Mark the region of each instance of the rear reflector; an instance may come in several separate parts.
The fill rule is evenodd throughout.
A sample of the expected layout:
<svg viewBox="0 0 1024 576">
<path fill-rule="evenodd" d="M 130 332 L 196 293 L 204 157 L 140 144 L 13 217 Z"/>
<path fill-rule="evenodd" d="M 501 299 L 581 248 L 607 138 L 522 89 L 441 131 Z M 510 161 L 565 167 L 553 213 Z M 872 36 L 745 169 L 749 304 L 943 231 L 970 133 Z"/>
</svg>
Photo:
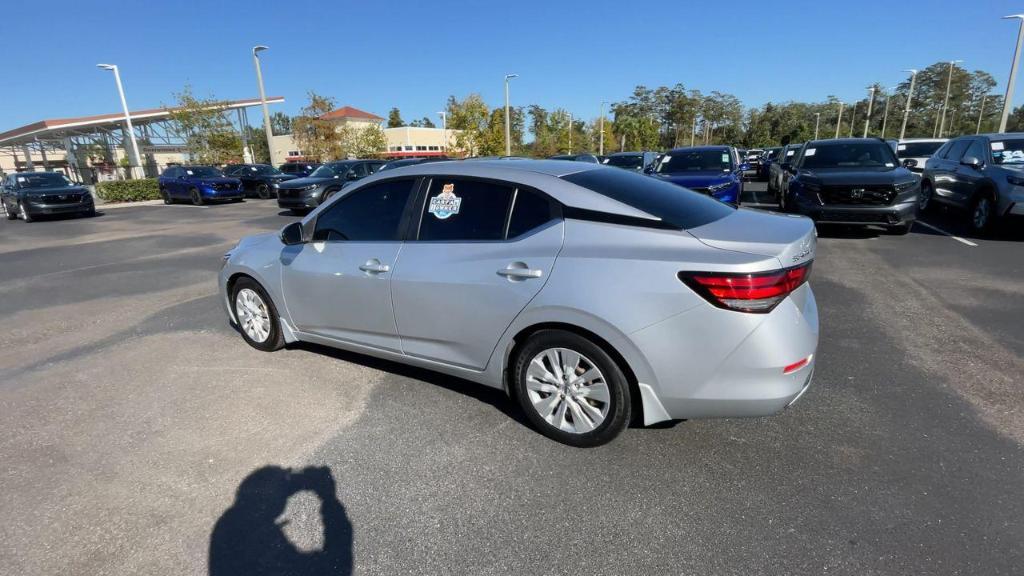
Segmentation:
<svg viewBox="0 0 1024 576">
<path fill-rule="evenodd" d="M 680 272 L 678 276 L 680 280 L 715 306 L 730 310 L 752 313 L 768 313 L 787 296 L 802 284 L 807 281 L 811 270 L 811 261 L 799 266 L 765 273 L 745 274 L 726 273 Z"/>
<path fill-rule="evenodd" d="M 793 373 L 801 369 L 809 364 L 813 356 L 813 355 L 805 358 L 787 366 L 783 370 L 783 375 L 788 375 Z"/>
</svg>

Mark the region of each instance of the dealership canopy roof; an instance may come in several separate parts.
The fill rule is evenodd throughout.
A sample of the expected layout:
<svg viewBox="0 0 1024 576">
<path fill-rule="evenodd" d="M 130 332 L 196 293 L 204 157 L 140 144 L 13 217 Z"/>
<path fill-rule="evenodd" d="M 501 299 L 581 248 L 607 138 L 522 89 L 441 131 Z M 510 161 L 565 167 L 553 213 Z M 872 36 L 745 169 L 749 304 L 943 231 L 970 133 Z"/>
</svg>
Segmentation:
<svg viewBox="0 0 1024 576">
<path fill-rule="evenodd" d="M 0 133 L 0 146 L 13 146 L 40 141 L 51 141 L 60 140 L 67 137 L 87 135 L 121 128 L 124 121 L 124 113 L 114 113 L 72 118 L 42 120 L 11 130 Z M 157 108 L 130 112 L 133 125 L 139 126 L 167 120 L 176 108 Z M 251 107 L 260 104 L 259 98 L 223 102 L 222 107 L 227 110 Z M 283 96 L 267 97 L 267 104 L 284 102 Z"/>
</svg>

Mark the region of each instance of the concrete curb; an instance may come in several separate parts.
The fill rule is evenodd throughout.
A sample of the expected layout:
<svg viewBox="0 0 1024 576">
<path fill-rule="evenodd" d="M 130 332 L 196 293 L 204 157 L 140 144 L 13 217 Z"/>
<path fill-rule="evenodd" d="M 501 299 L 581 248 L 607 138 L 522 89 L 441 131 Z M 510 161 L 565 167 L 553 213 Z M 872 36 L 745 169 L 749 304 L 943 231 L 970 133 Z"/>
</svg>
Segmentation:
<svg viewBox="0 0 1024 576">
<path fill-rule="evenodd" d="M 140 206 L 148 206 L 163 205 L 163 200 L 149 200 L 147 201 L 128 202 L 106 203 L 97 203 L 95 208 L 102 210 L 117 208 Z"/>
</svg>

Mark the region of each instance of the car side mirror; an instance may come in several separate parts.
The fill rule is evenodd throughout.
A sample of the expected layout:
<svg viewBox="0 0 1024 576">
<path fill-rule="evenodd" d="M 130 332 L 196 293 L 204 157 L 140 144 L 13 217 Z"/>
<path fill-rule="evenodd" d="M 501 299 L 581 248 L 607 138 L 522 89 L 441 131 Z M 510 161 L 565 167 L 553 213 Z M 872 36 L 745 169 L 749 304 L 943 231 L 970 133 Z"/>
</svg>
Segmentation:
<svg viewBox="0 0 1024 576">
<path fill-rule="evenodd" d="M 296 245 L 304 243 L 303 230 L 301 222 L 293 222 L 282 229 L 280 233 L 280 238 L 283 244 L 288 245 Z"/>
<path fill-rule="evenodd" d="M 747 162 L 745 162 L 740 164 L 739 169 L 741 171 L 748 171 L 751 169 L 751 165 Z"/>
<path fill-rule="evenodd" d="M 960 163 L 963 165 L 968 166 L 972 168 L 977 169 L 981 168 L 983 165 L 982 161 L 976 157 L 970 156 L 966 156 L 961 159 Z"/>
<path fill-rule="evenodd" d="M 350 181 L 357 180 L 359 177 L 354 171 L 350 171 L 346 173 L 345 178 Z"/>
<path fill-rule="evenodd" d="M 911 158 L 902 160 L 902 166 L 909 169 L 913 168 L 918 166 L 918 160 Z"/>
<path fill-rule="evenodd" d="M 651 164 L 644 167 L 643 166 L 642 172 L 645 174 L 653 174 L 654 172 L 654 166 L 655 165 Z"/>
</svg>

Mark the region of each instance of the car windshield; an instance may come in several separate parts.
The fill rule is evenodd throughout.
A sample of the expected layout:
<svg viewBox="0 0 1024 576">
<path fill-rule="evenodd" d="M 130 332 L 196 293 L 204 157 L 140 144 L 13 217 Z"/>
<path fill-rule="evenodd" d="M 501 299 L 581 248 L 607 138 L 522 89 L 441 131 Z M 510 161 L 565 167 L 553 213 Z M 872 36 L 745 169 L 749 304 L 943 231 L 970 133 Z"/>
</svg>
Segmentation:
<svg viewBox="0 0 1024 576">
<path fill-rule="evenodd" d="M 623 168 L 639 168 L 642 166 L 643 160 L 641 155 L 624 155 L 622 156 L 611 156 L 606 159 L 605 164 Z"/>
<path fill-rule="evenodd" d="M 282 174 L 279 170 L 271 166 L 267 165 L 254 165 L 247 168 L 248 173 L 252 174 L 261 175 L 273 175 Z"/>
<path fill-rule="evenodd" d="M 1009 140 L 993 141 L 990 144 L 994 164 L 1024 164 L 1024 139 L 1013 139 Z"/>
<path fill-rule="evenodd" d="M 870 141 L 868 142 L 849 142 L 809 144 L 804 153 L 801 167 L 807 169 L 824 169 L 893 168 L 897 166 L 897 160 L 892 149 L 882 141 Z"/>
<path fill-rule="evenodd" d="M 30 173 L 16 176 L 18 185 L 23 188 L 50 188 L 71 186 L 73 185 L 64 175 L 56 173 Z"/>
<path fill-rule="evenodd" d="M 709 149 L 711 150 L 674 151 L 662 157 L 655 170 L 656 173 L 664 174 L 694 172 L 704 172 L 713 171 L 717 172 L 728 171 L 733 167 L 730 153 L 725 149 Z"/>
<path fill-rule="evenodd" d="M 936 142 L 911 142 L 901 143 L 897 145 L 897 155 L 900 159 L 909 158 L 930 157 L 945 143 L 941 140 Z"/>
<path fill-rule="evenodd" d="M 331 178 L 337 175 L 335 171 L 331 166 L 327 165 L 321 165 L 313 171 L 310 175 L 310 177 L 323 178 Z"/>
<path fill-rule="evenodd" d="M 195 166 L 186 168 L 187 175 L 195 177 L 222 177 L 223 173 L 217 168 L 205 166 Z"/>
</svg>

